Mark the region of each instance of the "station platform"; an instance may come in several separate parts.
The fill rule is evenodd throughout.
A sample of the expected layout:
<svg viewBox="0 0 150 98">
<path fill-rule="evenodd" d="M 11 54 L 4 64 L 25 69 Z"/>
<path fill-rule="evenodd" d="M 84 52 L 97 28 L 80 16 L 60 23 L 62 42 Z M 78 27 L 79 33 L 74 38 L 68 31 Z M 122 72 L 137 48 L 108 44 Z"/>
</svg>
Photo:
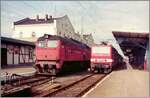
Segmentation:
<svg viewBox="0 0 150 98">
<path fill-rule="evenodd" d="M 0 78 L 1 76 L 1 81 L 4 80 L 6 80 L 6 76 L 10 76 L 13 74 L 16 74 L 24 76 L 29 76 L 33 75 L 36 71 L 33 67 L 34 66 L 16 66 L 14 67 L 1 69 L 1 74 Z M 6 74 L 7 72 L 7 75 Z"/>
<path fill-rule="evenodd" d="M 134 70 L 129 69 L 125 70 L 115 71 L 111 73 L 107 76 L 100 82 L 94 87 L 83 96 L 84 97 L 149 97 L 149 72 L 141 70 Z"/>
</svg>

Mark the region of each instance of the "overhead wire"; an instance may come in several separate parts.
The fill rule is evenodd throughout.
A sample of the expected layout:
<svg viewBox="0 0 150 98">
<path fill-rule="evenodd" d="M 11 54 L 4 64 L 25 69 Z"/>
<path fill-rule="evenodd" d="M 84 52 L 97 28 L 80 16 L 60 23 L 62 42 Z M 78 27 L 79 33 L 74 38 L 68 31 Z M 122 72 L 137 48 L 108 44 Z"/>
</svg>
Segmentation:
<svg viewBox="0 0 150 98">
<path fill-rule="evenodd" d="M 83 13 L 82 14 L 84 14 L 85 16 L 88 16 L 90 21 L 91 21 L 93 27 L 95 25 L 94 23 L 95 23 L 95 21 L 94 18 L 96 17 L 94 15 L 95 15 L 95 13 L 93 13 L 93 15 L 89 14 L 89 13 L 87 13 L 87 8 L 86 8 L 82 5 L 82 3 L 79 1 L 77 3 L 80 5 L 81 8 L 84 9 L 85 14 Z M 92 28 L 94 33 L 95 32 L 95 29 L 94 28 Z M 92 12 L 92 11 L 89 11 L 89 12 Z M 85 14 L 86 14 L 86 15 Z"/>
</svg>

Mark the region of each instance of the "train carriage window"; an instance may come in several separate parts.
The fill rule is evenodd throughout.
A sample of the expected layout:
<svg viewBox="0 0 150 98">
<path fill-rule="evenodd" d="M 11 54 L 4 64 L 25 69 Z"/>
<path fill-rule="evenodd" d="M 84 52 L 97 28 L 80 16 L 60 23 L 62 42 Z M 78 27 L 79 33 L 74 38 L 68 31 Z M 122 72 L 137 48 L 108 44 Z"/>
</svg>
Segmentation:
<svg viewBox="0 0 150 98">
<path fill-rule="evenodd" d="M 51 48 L 56 48 L 58 45 L 58 40 L 49 40 L 48 43 L 48 47 Z"/>
<path fill-rule="evenodd" d="M 44 41 L 39 41 L 38 43 L 38 47 L 45 48 L 46 46 L 46 42 Z"/>
</svg>

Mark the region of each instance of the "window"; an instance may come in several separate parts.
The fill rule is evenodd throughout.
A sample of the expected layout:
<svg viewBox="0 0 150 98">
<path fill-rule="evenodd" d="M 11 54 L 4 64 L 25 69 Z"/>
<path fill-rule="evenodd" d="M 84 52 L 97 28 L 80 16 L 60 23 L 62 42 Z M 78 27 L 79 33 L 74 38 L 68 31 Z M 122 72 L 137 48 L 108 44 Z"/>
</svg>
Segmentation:
<svg viewBox="0 0 150 98">
<path fill-rule="evenodd" d="M 34 53 L 33 49 L 31 48 L 29 48 L 29 59 L 33 59 Z"/>
<path fill-rule="evenodd" d="M 44 41 L 39 41 L 38 43 L 38 47 L 45 48 L 46 46 L 46 42 Z"/>
<path fill-rule="evenodd" d="M 32 32 L 32 37 L 36 37 L 36 36 L 35 32 Z"/>
<path fill-rule="evenodd" d="M 110 54 L 110 47 L 92 47 L 92 53 L 107 54 Z"/>
<path fill-rule="evenodd" d="M 14 46 L 14 52 L 15 54 L 19 54 L 19 47 L 18 46 Z"/>
<path fill-rule="evenodd" d="M 48 47 L 52 48 L 56 48 L 58 45 L 58 40 L 49 40 L 48 43 Z"/>
</svg>

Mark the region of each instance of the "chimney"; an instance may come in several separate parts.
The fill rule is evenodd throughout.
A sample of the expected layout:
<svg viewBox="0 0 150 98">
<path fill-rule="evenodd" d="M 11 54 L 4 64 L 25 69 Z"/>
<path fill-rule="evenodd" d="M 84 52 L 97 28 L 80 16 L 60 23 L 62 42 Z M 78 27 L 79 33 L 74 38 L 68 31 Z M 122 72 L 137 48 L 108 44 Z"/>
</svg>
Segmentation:
<svg viewBox="0 0 150 98">
<path fill-rule="evenodd" d="M 50 16 L 50 20 L 52 20 L 52 16 Z"/>
<path fill-rule="evenodd" d="M 45 21 L 48 20 L 48 14 L 46 14 L 45 17 Z"/>
<path fill-rule="evenodd" d="M 40 20 L 39 19 L 39 15 L 36 15 L 36 21 Z"/>
</svg>

